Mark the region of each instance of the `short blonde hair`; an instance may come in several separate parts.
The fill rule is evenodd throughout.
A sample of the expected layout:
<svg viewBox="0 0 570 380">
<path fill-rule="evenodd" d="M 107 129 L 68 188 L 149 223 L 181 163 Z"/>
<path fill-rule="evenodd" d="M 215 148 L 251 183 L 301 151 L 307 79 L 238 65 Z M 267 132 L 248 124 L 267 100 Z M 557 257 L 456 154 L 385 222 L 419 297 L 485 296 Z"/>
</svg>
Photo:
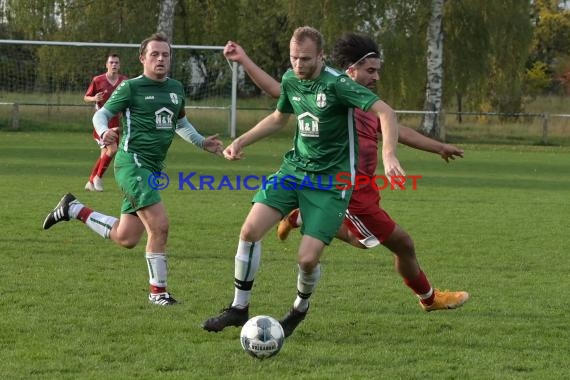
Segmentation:
<svg viewBox="0 0 570 380">
<path fill-rule="evenodd" d="M 322 34 L 316 29 L 312 27 L 308 26 L 303 26 L 295 29 L 293 33 L 292 40 L 299 41 L 297 42 L 302 42 L 307 39 L 311 40 L 316 44 L 317 50 L 319 53 L 323 51 L 324 47 L 324 39 Z"/>
</svg>

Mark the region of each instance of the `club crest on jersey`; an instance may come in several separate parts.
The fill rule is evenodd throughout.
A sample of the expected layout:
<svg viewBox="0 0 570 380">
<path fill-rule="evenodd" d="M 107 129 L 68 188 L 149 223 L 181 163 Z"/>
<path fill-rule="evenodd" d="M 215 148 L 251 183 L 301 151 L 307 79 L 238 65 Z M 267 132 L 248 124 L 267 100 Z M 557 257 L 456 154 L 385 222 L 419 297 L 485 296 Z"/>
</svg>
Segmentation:
<svg viewBox="0 0 570 380">
<path fill-rule="evenodd" d="M 298 121 L 298 126 L 299 134 L 303 137 L 319 137 L 319 121 L 318 117 L 314 116 L 310 112 L 306 112 L 301 114 L 297 117 Z"/>
<path fill-rule="evenodd" d="M 322 108 L 326 107 L 326 96 L 324 93 L 320 92 L 316 94 L 316 103 L 317 107 Z"/>
<path fill-rule="evenodd" d="M 170 98 L 173 103 L 173 104 L 177 105 L 178 103 L 178 97 L 176 93 L 170 93 Z"/>
<path fill-rule="evenodd" d="M 172 111 L 165 107 L 163 107 L 155 112 L 155 121 L 156 129 L 172 129 L 173 127 L 174 114 Z"/>
</svg>

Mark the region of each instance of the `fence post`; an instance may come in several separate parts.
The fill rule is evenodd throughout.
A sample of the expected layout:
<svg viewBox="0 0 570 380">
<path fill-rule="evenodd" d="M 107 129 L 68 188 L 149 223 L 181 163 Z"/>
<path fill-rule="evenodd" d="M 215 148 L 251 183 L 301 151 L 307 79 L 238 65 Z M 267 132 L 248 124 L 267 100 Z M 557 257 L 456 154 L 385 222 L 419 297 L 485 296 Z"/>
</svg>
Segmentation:
<svg viewBox="0 0 570 380">
<path fill-rule="evenodd" d="M 230 116 L 229 129 L 229 134 L 231 139 L 235 139 L 237 134 L 237 93 L 238 71 L 238 66 L 237 62 L 233 62 L 231 66 L 232 71 L 231 94 Z"/>
<path fill-rule="evenodd" d="M 438 137 L 440 141 L 445 142 L 446 140 L 446 129 L 445 120 L 446 116 L 445 112 L 442 108 L 438 113 L 436 117 L 438 118 L 439 130 L 439 135 Z"/>
<path fill-rule="evenodd" d="M 12 110 L 12 129 L 15 130 L 19 130 L 20 127 L 19 122 L 19 104 L 17 103 L 13 103 Z"/>
<path fill-rule="evenodd" d="M 543 145 L 547 145 L 548 143 L 548 130 L 549 118 L 549 114 L 547 113 L 545 113 L 541 116 L 543 117 L 542 136 L 542 143 Z"/>
</svg>

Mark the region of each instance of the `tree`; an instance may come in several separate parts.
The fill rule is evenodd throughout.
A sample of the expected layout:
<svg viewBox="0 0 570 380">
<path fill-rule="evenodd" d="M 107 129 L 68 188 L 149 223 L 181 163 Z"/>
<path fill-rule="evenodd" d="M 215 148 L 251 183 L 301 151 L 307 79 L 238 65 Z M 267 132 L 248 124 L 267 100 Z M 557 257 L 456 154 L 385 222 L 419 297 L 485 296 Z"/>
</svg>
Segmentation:
<svg viewBox="0 0 570 380">
<path fill-rule="evenodd" d="M 444 5 L 444 0 L 432 0 L 431 5 L 431 15 L 428 27 L 427 38 L 427 75 L 426 96 L 424 106 L 424 111 L 431 112 L 424 115 L 422 119 L 421 130 L 426 134 L 433 137 L 440 135 L 441 129 L 441 121 L 440 114 L 442 107 L 443 83 L 443 37 L 442 24 Z"/>
<path fill-rule="evenodd" d="M 157 22 L 158 4 L 155 0 L 106 0 L 105 2 L 81 0 L 72 1 L 66 0 L 6 0 L 6 14 L 11 30 L 28 40 L 63 41 L 106 42 L 138 43 L 153 32 Z M 42 82 L 39 86 L 53 92 L 55 83 L 66 81 L 77 89 L 85 89 L 89 82 L 90 77 L 104 70 L 106 55 L 110 53 L 120 53 L 122 68 L 127 75 L 134 75 L 139 72 L 140 65 L 137 54 L 129 53 L 113 48 L 82 48 L 47 46 L 42 46 L 37 49 L 37 78 Z M 134 72 L 129 72 L 130 67 Z"/>
<path fill-rule="evenodd" d="M 424 0 L 409 0 L 405 2 L 394 0 L 378 3 L 379 13 L 373 13 L 374 18 L 370 23 L 373 31 L 371 33 L 381 45 L 384 58 L 379 88 L 381 96 L 393 106 L 399 109 L 417 109 L 423 105 L 425 98 L 425 89 L 424 85 L 426 78 L 426 65 L 425 60 L 427 27 L 430 13 L 429 3 Z"/>
<path fill-rule="evenodd" d="M 517 0 L 504 0 L 500 2 L 488 0 L 486 10 L 486 25 L 489 30 L 490 44 L 489 64 L 490 68 L 487 80 L 479 83 L 486 91 L 486 101 L 490 110 L 505 113 L 517 113 L 523 111 L 523 84 L 532 38 L 532 27 L 530 17 L 530 3 Z"/>
<path fill-rule="evenodd" d="M 569 74 L 568 67 L 570 64 L 570 44 L 567 43 L 570 39 L 570 11 L 565 8 L 561 8 L 558 1 L 548 0 L 535 0 L 532 6 L 532 19 L 534 23 L 534 29 L 531 58 L 528 67 L 526 82 L 527 88 L 533 89 L 534 78 L 531 74 L 536 73 L 536 67 L 543 67 L 550 80 L 550 84 L 545 88 L 551 92 L 557 92 L 559 84 L 564 89 Z"/>
<path fill-rule="evenodd" d="M 446 21 L 443 26 L 445 38 L 444 53 L 444 76 L 445 80 L 444 93 L 444 99 L 447 99 L 446 105 L 450 105 L 455 100 L 458 121 L 462 122 L 461 113 L 465 106 L 469 109 L 478 109 L 486 96 L 485 87 L 479 84 L 486 81 L 490 70 L 491 43 L 484 10 L 488 0 L 458 0 L 445 3 L 444 17 Z"/>
<path fill-rule="evenodd" d="M 353 31 L 367 33 L 377 40 L 385 58 L 379 87 L 381 96 L 397 109 L 424 109 L 436 111 L 457 104 L 458 110 L 464 105 L 472 109 L 514 112 L 521 109 L 524 91 L 544 84 L 543 74 L 570 82 L 570 11 L 560 8 L 559 0 L 434 0 L 429 2 L 424 0 L 275 0 L 270 2 L 255 0 L 105 0 L 0 0 L 6 26 L 6 32 L 18 39 L 137 43 L 158 29 L 180 44 L 205 45 L 222 45 L 228 40 L 236 40 L 246 48 L 251 57 L 277 79 L 289 68 L 288 51 L 289 39 L 294 28 L 309 24 L 322 31 L 325 38 L 325 53 L 329 53 L 333 43 L 344 32 Z M 80 88 L 91 74 L 101 71 L 104 54 L 116 50 L 103 48 L 65 49 L 46 46 L 33 55 L 37 61 L 37 77 L 55 83 L 63 75 L 72 76 Z M 219 83 L 219 67 L 228 68 L 221 54 L 194 54 L 193 59 L 202 60 L 210 72 L 204 73 L 209 83 Z M 136 54 L 129 53 L 121 57 L 123 69 L 139 68 Z M 422 126 L 429 129 L 429 134 L 437 134 L 437 120 L 426 118 Z M 188 59 L 178 54 L 173 70 L 175 74 Z M 532 50 L 530 44 L 534 27 L 536 31 Z"/>
<path fill-rule="evenodd" d="M 5 0 L 5 16 L 12 29 L 21 32 L 26 39 L 37 40 L 44 39 L 59 29 L 58 20 L 61 20 L 60 15 L 66 3 L 62 0 Z"/>
<path fill-rule="evenodd" d="M 158 17 L 158 21 L 157 32 L 162 32 L 168 37 L 170 41 L 173 41 L 174 18 L 177 0 L 161 0 L 160 3 L 160 7 Z"/>
</svg>

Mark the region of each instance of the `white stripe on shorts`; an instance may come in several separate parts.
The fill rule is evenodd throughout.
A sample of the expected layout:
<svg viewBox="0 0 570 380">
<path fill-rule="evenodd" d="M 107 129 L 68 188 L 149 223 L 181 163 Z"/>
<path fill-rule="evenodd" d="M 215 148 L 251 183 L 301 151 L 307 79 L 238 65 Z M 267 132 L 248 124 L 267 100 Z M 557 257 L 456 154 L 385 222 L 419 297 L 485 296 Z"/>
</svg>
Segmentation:
<svg viewBox="0 0 570 380">
<path fill-rule="evenodd" d="M 381 244 L 377 237 L 372 233 L 358 217 L 352 214 L 347 209 L 345 216 L 357 230 L 360 235 L 358 238 L 361 243 L 368 248 L 372 248 L 377 246 Z"/>
</svg>

